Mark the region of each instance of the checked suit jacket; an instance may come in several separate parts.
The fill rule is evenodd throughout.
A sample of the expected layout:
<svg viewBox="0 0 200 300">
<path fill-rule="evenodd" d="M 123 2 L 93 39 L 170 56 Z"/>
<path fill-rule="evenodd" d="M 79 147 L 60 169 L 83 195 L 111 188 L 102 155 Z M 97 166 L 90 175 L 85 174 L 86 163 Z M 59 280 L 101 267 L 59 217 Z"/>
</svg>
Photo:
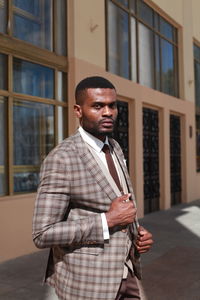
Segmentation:
<svg viewBox="0 0 200 300">
<path fill-rule="evenodd" d="M 127 255 L 127 244 L 129 239 L 134 240 L 133 232 L 130 235 L 130 224 L 127 230 L 123 230 L 119 226 L 115 227 L 110 230 L 110 240 L 104 240 L 102 224 L 101 213 L 108 211 L 111 203 L 117 196 L 114 190 L 83 140 L 78 130 L 74 135 L 66 139 L 53 150 L 50 153 L 45 159 L 41 168 L 41 178 L 38 190 L 33 219 L 33 238 L 35 245 L 39 248 L 51 248 L 45 279 L 47 283 L 54 287 L 59 299 L 66 300 L 111 300 L 115 299 L 117 293 L 123 276 L 124 265 Z M 115 140 L 109 139 L 114 151 L 117 156 L 125 177 L 129 191 L 133 196 L 133 191 L 121 148 Z M 140 268 L 139 257 L 131 254 L 133 267 L 138 278 L 140 278 Z M 134 246 L 131 251 L 134 253 Z"/>
</svg>

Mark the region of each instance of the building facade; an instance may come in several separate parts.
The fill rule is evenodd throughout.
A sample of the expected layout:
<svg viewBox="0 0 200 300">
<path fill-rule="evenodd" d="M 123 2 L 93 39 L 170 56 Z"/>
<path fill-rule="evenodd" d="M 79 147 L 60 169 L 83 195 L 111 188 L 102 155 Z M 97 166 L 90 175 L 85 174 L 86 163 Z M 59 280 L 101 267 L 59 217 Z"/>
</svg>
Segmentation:
<svg viewBox="0 0 200 300">
<path fill-rule="evenodd" d="M 36 251 L 31 238 L 31 226 L 34 203 L 39 177 L 40 164 L 49 151 L 64 138 L 74 132 L 78 125 L 73 113 L 74 91 L 76 85 L 83 77 L 96 75 L 104 76 L 113 82 L 116 87 L 119 106 L 119 117 L 116 131 L 114 135 L 121 145 L 125 153 L 137 200 L 139 217 L 157 210 L 166 209 L 179 203 L 192 201 L 200 198 L 200 40 L 199 0 L 174 0 L 58 0 L 0 0 L 0 96 L 0 229 L 1 243 L 0 262 L 5 260 Z"/>
</svg>

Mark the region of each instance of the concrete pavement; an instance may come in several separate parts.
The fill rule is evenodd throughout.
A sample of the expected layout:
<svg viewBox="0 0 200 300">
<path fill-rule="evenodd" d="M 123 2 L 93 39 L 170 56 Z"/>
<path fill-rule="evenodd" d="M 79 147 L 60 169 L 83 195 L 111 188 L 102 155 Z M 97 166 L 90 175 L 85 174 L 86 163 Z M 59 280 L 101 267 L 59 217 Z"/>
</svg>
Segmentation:
<svg viewBox="0 0 200 300">
<path fill-rule="evenodd" d="M 200 199 L 189 204 L 183 204 L 175 206 L 169 210 L 156 212 L 145 216 L 140 222 L 145 227 L 153 233 L 155 243 L 151 251 L 142 256 L 143 272 L 143 279 L 141 287 L 142 300 L 200 300 Z M 49 300 L 55 299 L 48 287 L 41 284 L 47 257 L 47 250 L 44 250 L 12 260 L 0 264 L 0 300 Z"/>
</svg>

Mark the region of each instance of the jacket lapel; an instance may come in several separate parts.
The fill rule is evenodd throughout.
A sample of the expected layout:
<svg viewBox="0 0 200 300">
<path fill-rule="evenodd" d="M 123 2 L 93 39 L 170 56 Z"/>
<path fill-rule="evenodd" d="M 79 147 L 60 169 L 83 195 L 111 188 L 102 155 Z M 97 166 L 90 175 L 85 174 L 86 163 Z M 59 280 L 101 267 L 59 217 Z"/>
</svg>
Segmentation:
<svg viewBox="0 0 200 300">
<path fill-rule="evenodd" d="M 74 137 L 74 143 L 77 150 L 77 155 L 79 155 L 81 159 L 81 160 L 92 176 L 100 186 L 102 190 L 106 193 L 108 197 L 111 201 L 115 198 L 117 197 L 117 196 L 110 183 L 99 166 L 97 162 L 88 148 L 82 138 L 79 132 L 77 132 Z"/>
</svg>

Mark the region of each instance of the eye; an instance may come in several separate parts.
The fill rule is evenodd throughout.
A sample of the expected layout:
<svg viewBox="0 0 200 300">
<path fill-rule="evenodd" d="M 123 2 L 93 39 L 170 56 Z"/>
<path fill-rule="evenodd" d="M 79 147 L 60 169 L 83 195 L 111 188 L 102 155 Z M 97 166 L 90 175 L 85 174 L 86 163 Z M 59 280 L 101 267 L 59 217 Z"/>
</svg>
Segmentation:
<svg viewBox="0 0 200 300">
<path fill-rule="evenodd" d="M 110 104 L 110 108 L 113 109 L 117 108 L 117 104 L 118 103 L 114 102 Z"/>
<path fill-rule="evenodd" d="M 92 106 L 96 109 L 99 109 L 103 106 L 99 103 L 96 103 Z"/>
</svg>

